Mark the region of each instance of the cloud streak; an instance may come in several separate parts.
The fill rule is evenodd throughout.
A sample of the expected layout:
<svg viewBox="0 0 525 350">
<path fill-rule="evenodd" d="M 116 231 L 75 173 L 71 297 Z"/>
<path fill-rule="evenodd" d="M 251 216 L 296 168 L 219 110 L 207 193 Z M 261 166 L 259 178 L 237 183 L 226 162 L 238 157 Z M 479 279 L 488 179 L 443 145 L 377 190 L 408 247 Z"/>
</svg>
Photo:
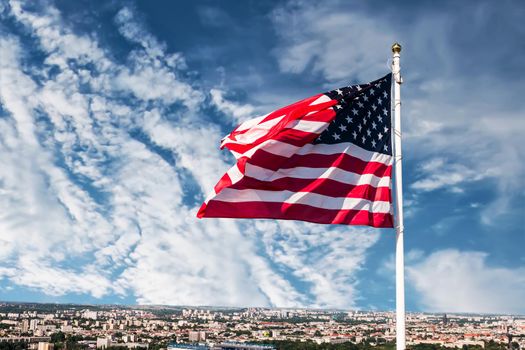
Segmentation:
<svg viewBox="0 0 525 350">
<path fill-rule="evenodd" d="M 101 298 L 111 295 L 134 298 L 138 303 L 301 306 L 316 305 L 345 307 L 354 305 L 359 296 L 355 274 L 362 268 L 367 250 L 379 239 L 377 234 L 345 235 L 341 229 L 300 224 L 195 219 L 195 212 L 204 194 L 228 167 L 227 157 L 217 150 L 224 121 L 210 123 L 202 109 L 214 107 L 238 120 L 252 114 L 252 106 L 241 108 L 224 98 L 225 90 L 201 91 L 186 75 L 188 69 L 182 53 L 170 53 L 135 17 L 133 8 L 124 7 L 115 15 L 114 26 L 131 47 L 122 62 L 113 56 L 110 48 L 101 46 L 95 34 L 83 34 L 68 25 L 54 6 L 31 9 L 14 0 L 5 5 L 2 16 L 17 24 L 0 41 L 1 60 L 0 65 L 2 115 L 0 119 L 0 156 L 3 166 L 0 172 L 1 209 L 0 275 L 14 285 L 54 296 L 77 294 Z M 42 60 L 33 60 L 29 50 L 37 50 Z M 309 253 L 318 249 L 323 251 L 311 260 Z M 303 287 L 290 281 L 290 276 Z"/>
</svg>

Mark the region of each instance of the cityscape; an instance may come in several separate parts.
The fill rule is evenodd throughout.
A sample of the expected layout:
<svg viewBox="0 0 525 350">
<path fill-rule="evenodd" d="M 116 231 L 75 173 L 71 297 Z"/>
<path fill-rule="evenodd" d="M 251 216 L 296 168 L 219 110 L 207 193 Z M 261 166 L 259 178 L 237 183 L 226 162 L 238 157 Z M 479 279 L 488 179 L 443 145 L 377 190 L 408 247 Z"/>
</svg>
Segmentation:
<svg viewBox="0 0 525 350">
<path fill-rule="evenodd" d="M 372 311 L 303 309 L 187 307 L 93 305 L 14 303 L 0 303 L 0 349 L 58 350 L 97 349 L 219 349 L 252 350 L 288 348 L 294 343 L 296 348 L 328 348 L 332 345 L 350 349 L 362 347 L 387 348 L 395 344 L 395 313 L 388 311 Z M 525 316 L 513 315 L 480 315 L 429 313 L 407 313 L 407 347 L 416 348 L 431 344 L 433 349 L 442 347 L 468 349 L 472 348 L 525 349 Z"/>
<path fill-rule="evenodd" d="M 120 0 L 0 0 L 0 348 L 5 350 L 525 350 L 525 141 L 525 74 L 525 0 L 362 1 L 358 0 L 226 0 L 160 1 Z"/>
</svg>

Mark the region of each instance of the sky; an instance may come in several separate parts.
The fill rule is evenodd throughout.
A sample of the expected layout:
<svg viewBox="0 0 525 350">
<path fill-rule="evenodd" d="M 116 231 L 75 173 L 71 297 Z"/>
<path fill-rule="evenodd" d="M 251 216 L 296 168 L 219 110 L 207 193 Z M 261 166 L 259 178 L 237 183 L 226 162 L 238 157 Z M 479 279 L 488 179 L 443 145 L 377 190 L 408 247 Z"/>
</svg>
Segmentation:
<svg viewBox="0 0 525 350">
<path fill-rule="evenodd" d="M 219 140 L 243 120 L 270 112 L 303 98 L 343 86 L 375 80 L 389 72 L 393 42 L 401 43 L 404 214 L 405 218 L 406 302 L 408 311 L 525 314 L 525 105 L 525 44 L 525 4 L 521 1 L 290 1 L 170 1 L 166 0 L 144 1 L 36 1 L 0 0 L 0 300 L 10 301 L 330 308 L 392 311 L 395 307 L 394 259 L 395 233 L 390 229 L 269 220 L 196 219 L 197 209 L 220 177 L 233 163 L 233 156 L 219 149 Z"/>
</svg>

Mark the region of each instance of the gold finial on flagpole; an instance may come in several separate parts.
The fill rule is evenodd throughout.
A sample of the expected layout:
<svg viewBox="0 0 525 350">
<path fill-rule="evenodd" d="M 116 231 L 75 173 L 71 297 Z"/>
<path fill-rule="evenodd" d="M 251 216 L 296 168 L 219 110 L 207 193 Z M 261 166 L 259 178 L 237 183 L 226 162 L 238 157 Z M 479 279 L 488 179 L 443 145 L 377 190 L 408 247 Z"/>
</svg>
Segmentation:
<svg viewBox="0 0 525 350">
<path fill-rule="evenodd" d="M 392 52 L 395 53 L 400 53 L 400 52 L 402 48 L 400 44 L 396 42 L 392 46 Z"/>
</svg>

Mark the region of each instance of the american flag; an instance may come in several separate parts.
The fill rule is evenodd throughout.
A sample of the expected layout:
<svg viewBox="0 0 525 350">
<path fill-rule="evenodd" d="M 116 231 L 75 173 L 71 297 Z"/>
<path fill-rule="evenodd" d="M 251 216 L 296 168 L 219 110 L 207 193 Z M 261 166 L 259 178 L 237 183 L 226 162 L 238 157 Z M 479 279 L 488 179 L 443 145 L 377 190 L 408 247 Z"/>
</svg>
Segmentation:
<svg viewBox="0 0 525 350">
<path fill-rule="evenodd" d="M 370 83 L 344 87 L 305 99 L 261 117 L 244 122 L 222 140 L 221 148 L 227 147 L 236 158 L 236 163 L 219 181 L 198 212 L 197 217 L 256 218 L 291 219 L 320 223 L 393 227 L 391 191 L 392 158 L 391 131 L 391 73 Z"/>
</svg>

